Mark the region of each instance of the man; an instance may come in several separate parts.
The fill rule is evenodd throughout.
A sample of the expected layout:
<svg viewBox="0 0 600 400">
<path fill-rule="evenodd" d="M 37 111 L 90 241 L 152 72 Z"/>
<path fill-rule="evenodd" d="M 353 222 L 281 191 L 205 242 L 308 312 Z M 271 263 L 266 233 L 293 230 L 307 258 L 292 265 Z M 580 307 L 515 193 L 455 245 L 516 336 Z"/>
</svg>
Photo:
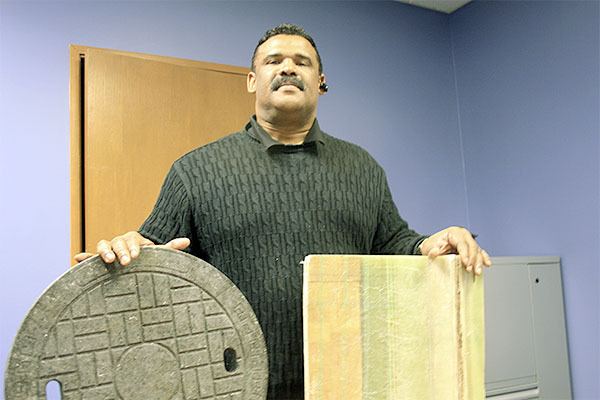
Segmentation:
<svg viewBox="0 0 600 400">
<path fill-rule="evenodd" d="M 98 243 L 97 251 L 108 264 L 117 258 L 125 266 L 140 253 L 140 247 L 160 243 L 174 249 L 187 250 L 222 270 L 245 294 L 257 315 L 266 338 L 270 366 L 269 399 L 301 399 L 303 382 L 302 365 L 301 260 L 310 253 L 367 254 L 422 254 L 430 256 L 457 252 L 467 270 L 480 274 L 483 266 L 491 265 L 489 258 L 465 228 L 451 227 L 428 237 L 417 234 L 401 219 L 393 202 L 383 170 L 366 152 L 357 146 L 334 138 L 321 131 L 316 119 L 318 99 L 327 89 L 320 56 L 312 38 L 297 26 L 285 24 L 268 31 L 255 48 L 252 60 L 252 69 L 247 78 L 247 90 L 256 95 L 255 114 L 242 131 L 195 150 L 176 161 L 168 174 L 154 209 L 138 232 L 132 232 Z M 79 262 L 91 255 L 85 252 L 75 257 Z"/>
</svg>

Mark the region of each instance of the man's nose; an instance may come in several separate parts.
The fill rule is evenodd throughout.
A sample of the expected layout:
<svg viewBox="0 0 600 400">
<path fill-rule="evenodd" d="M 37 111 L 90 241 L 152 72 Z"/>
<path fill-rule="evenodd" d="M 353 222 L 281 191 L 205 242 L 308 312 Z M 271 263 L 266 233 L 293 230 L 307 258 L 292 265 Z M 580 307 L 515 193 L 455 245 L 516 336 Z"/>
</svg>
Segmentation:
<svg viewBox="0 0 600 400">
<path fill-rule="evenodd" d="M 295 69 L 296 65 L 295 64 L 291 58 L 287 58 L 282 61 L 281 66 L 280 74 L 283 75 L 295 75 L 296 73 Z"/>
</svg>

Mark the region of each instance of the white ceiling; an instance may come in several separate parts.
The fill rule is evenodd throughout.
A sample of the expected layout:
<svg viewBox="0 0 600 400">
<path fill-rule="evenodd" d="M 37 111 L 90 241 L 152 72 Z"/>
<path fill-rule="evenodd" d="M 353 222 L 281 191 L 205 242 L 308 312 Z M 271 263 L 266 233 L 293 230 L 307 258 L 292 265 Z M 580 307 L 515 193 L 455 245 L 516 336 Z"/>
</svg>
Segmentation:
<svg viewBox="0 0 600 400">
<path fill-rule="evenodd" d="M 473 0 L 396 0 L 404 3 L 413 5 L 437 11 L 442 12 L 449 14 L 460 8 Z"/>
</svg>

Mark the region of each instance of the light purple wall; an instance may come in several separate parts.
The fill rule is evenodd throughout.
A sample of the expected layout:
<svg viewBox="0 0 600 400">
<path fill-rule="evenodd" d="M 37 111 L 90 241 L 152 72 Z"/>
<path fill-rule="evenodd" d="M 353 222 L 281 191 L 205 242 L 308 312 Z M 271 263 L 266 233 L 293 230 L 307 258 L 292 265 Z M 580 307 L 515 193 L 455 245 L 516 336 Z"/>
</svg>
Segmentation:
<svg viewBox="0 0 600 400">
<path fill-rule="evenodd" d="M 600 399 L 598 366 L 600 237 L 599 146 L 600 129 L 599 76 L 599 1 L 539 2 L 514 1 L 510 2 L 475 2 L 452 15 L 450 21 L 456 66 L 462 135 L 464 144 L 470 220 L 478 229 L 483 244 L 495 255 L 559 255 L 562 260 L 564 289 L 574 396 L 578 399 Z"/>
<path fill-rule="evenodd" d="M 481 234 L 481 241 L 495 255 L 557 254 L 563 258 L 566 306 L 574 392 L 577 399 L 598 399 L 598 267 L 599 263 L 598 88 L 598 2 L 475 2 L 451 17 L 393 2 L 14 2 L 0 1 L 0 235 L 3 278 L 1 282 L 0 373 L 21 320 L 42 290 L 69 266 L 69 188 L 68 45 L 72 43 L 246 66 L 257 39 L 268 27 L 286 21 L 303 24 L 318 42 L 331 90 L 321 101 L 319 117 L 322 127 L 331 134 L 363 145 L 385 166 L 400 213 L 418 230 L 429 233 L 450 224 L 467 225 Z M 466 178 L 462 170 L 464 150 Z"/>
<path fill-rule="evenodd" d="M 294 22 L 303 25 L 317 40 L 331 88 L 320 104 L 320 124 L 330 134 L 364 145 L 387 169 L 393 193 L 403 216 L 422 232 L 432 232 L 450 224 L 467 224 L 463 173 L 461 163 L 448 20 L 445 15 L 391 2 L 117 2 L 14 2 L 2 0 L 0 4 L 0 202 L 1 281 L 0 372 L 3 372 L 12 340 L 24 315 L 40 292 L 69 267 L 69 113 L 68 96 L 70 43 L 173 56 L 236 65 L 247 65 L 256 42 L 266 29 L 281 22 Z"/>
</svg>

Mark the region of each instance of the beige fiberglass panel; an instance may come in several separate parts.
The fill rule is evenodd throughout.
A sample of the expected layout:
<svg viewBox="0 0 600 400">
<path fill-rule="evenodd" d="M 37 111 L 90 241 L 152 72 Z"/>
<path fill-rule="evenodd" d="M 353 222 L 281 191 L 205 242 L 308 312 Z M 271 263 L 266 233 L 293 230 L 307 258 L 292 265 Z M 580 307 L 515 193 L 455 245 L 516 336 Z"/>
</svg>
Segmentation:
<svg viewBox="0 0 600 400">
<path fill-rule="evenodd" d="M 306 257 L 304 264 L 304 306 L 305 398 L 312 400 L 343 399 L 347 400 L 448 399 L 481 399 L 485 398 L 484 377 L 484 328 L 483 279 L 466 272 L 460 266 L 457 256 L 438 257 L 433 262 L 422 256 L 385 256 L 318 255 Z"/>
</svg>

